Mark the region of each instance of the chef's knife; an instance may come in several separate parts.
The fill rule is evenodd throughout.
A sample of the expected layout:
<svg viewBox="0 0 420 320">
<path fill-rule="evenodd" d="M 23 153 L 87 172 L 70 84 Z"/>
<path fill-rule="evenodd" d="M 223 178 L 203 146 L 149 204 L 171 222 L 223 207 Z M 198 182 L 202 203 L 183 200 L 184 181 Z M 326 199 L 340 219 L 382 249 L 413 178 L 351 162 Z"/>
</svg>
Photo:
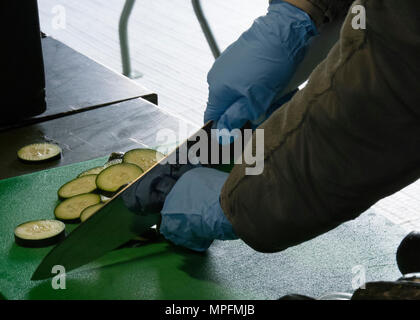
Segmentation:
<svg viewBox="0 0 420 320">
<path fill-rule="evenodd" d="M 161 196 L 165 190 L 173 185 L 171 177 L 178 177 L 194 166 L 190 164 L 175 164 L 174 157 L 178 159 L 180 152 L 186 152 L 200 137 L 197 132 L 169 155 L 161 160 L 137 179 L 119 192 L 96 213 L 70 233 L 67 238 L 52 249 L 42 261 L 32 276 L 32 280 L 39 280 L 53 277 L 52 268 L 56 265 L 62 265 L 67 272 L 89 263 L 146 231 L 151 227 L 159 223 L 161 206 L 164 200 Z M 202 129 L 210 136 L 212 122 L 208 122 Z M 141 203 L 147 203 L 148 207 L 141 207 Z M 164 176 L 169 179 L 160 179 Z M 150 189 L 152 184 L 154 192 Z"/>
</svg>

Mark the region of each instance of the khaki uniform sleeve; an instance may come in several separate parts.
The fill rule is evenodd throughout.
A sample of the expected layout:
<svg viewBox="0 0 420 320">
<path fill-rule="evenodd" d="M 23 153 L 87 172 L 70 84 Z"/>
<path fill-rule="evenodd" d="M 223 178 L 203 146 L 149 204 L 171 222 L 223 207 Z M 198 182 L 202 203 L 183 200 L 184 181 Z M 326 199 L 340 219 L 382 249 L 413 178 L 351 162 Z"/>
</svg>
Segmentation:
<svg viewBox="0 0 420 320">
<path fill-rule="evenodd" d="M 318 27 L 319 27 L 326 23 L 335 21 L 343 18 L 346 14 L 353 0 L 283 0 L 304 11 L 309 15 Z M 269 3 L 273 3 L 273 0 L 270 0 Z"/>
<path fill-rule="evenodd" d="M 339 40 L 327 57 L 312 73 L 308 85 L 290 101 L 271 116 L 259 129 L 264 129 L 265 140 L 264 147 L 265 166 L 263 173 L 257 176 L 245 175 L 246 165 L 236 165 L 223 188 L 221 196 L 221 205 L 238 236 L 256 250 L 264 252 L 277 252 L 315 237 L 349 220 L 357 217 L 380 199 L 392 194 L 420 177 L 420 39 L 420 4 L 418 0 L 397 1 L 361 0 L 352 4 L 366 7 L 367 25 L 365 30 L 354 30 L 351 24 L 354 15 L 349 13 L 344 23 Z"/>
</svg>

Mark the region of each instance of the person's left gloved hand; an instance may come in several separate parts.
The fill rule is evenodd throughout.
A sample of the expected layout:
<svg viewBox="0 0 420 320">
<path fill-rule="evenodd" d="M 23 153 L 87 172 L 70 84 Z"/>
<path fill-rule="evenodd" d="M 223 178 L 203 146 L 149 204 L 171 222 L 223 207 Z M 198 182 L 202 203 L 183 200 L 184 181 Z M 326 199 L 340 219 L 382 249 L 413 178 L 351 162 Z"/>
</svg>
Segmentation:
<svg viewBox="0 0 420 320">
<path fill-rule="evenodd" d="M 177 245 L 183 246 L 196 251 L 206 251 L 215 239 L 224 240 L 230 240 L 237 239 L 232 226 L 225 216 L 220 205 L 219 198 L 221 190 L 229 174 L 217 170 L 203 167 L 199 167 L 186 172 L 176 183 L 166 198 L 163 209 L 161 211 L 162 218 L 160 228 L 160 233 L 168 240 Z"/>
<path fill-rule="evenodd" d="M 242 128 L 249 120 L 255 127 L 269 117 L 273 111 L 291 98 L 295 92 L 292 88 L 289 92 L 284 92 L 304 57 L 313 37 L 318 34 L 315 24 L 307 13 L 285 1 L 273 0 L 269 6 L 267 14 L 255 20 L 252 26 L 224 51 L 214 64 L 208 74 L 209 94 L 207 106 L 204 116 L 205 123 L 211 120 L 215 122 L 218 129 L 229 129 Z M 277 95 L 282 101 L 276 100 Z"/>
</svg>

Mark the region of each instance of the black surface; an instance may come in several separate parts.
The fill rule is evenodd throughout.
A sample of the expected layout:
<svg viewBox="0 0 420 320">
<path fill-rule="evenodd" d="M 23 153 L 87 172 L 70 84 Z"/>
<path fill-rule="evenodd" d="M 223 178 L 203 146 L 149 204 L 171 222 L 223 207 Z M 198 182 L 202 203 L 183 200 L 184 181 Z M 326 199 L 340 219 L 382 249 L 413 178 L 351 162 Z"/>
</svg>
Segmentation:
<svg viewBox="0 0 420 320">
<path fill-rule="evenodd" d="M 404 238 L 401 242 L 398 248 L 397 253 L 397 263 L 400 270 L 402 274 L 420 273 L 420 232 L 416 231 L 413 231 Z"/>
<path fill-rule="evenodd" d="M 172 129 L 177 135 L 179 127 L 186 128 L 180 135 L 179 139 L 185 139 L 197 130 L 197 128 L 186 124 L 177 118 L 168 114 L 157 106 L 139 98 L 109 106 L 19 128 L 0 133 L 0 146 L 2 153 L 0 160 L 0 179 L 11 177 L 54 167 L 96 158 L 120 151 L 124 152 L 137 147 L 153 147 L 158 145 L 156 138 L 160 129 Z M 49 142 L 59 144 L 63 151 L 61 159 L 43 164 L 25 164 L 18 160 L 16 153 L 23 146 L 38 142 Z"/>
<path fill-rule="evenodd" d="M 42 44 L 45 66 L 47 111 L 35 117 L 24 120 L 14 126 L 22 126 L 31 123 L 43 121 L 90 109 L 123 101 L 139 97 L 143 98 L 157 104 L 157 95 L 148 90 L 129 79 L 109 69 L 74 50 L 62 43 L 50 37 L 42 38 Z M 0 130 L 6 130 L 13 126 L 8 125 L 0 126 Z M 20 74 L 22 82 L 26 81 L 25 74 Z"/>
<path fill-rule="evenodd" d="M 0 87 L 0 94 L 2 101 L 2 106 L 0 109 L 0 124 L 4 124 L 18 121 L 23 118 L 40 114 L 44 112 L 46 107 L 45 98 L 45 79 L 38 12 L 37 0 L 27 0 L 22 2 L 6 0 L 1 2 L 0 7 L 0 23 L 1 29 L 5 31 L 2 48 L 2 57 L 0 61 L 1 76 L 3 81 Z"/>
</svg>

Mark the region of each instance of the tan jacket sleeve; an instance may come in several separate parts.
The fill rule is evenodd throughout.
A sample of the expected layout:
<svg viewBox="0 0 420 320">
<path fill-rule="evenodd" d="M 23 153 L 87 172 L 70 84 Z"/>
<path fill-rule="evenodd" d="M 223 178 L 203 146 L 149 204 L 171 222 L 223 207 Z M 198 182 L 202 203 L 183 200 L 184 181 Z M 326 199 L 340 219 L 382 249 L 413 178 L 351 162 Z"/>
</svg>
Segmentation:
<svg viewBox="0 0 420 320">
<path fill-rule="evenodd" d="M 315 23 L 317 27 L 319 27 L 326 23 L 335 21 L 338 19 L 342 19 L 346 14 L 353 0 L 283 0 L 304 11 L 310 16 Z M 275 0 L 270 0 L 269 3 L 271 3 Z"/>
<path fill-rule="evenodd" d="M 352 5 L 362 5 L 366 8 L 367 21 L 366 30 L 354 30 L 351 24 L 354 15 L 349 13 L 344 23 L 339 41 L 333 48 L 326 59 L 314 71 L 306 88 L 296 94 L 292 100 L 274 113 L 260 128 L 264 130 L 265 137 L 264 150 L 265 166 L 263 174 L 255 176 L 245 175 L 245 165 L 236 165 L 223 188 L 221 196 L 221 205 L 238 236 L 256 250 L 264 252 L 276 252 L 308 240 L 336 227 L 347 220 L 354 219 L 380 199 L 397 191 L 420 177 L 420 45 L 420 4 L 418 0 L 395 1 L 361 0 Z"/>
</svg>

